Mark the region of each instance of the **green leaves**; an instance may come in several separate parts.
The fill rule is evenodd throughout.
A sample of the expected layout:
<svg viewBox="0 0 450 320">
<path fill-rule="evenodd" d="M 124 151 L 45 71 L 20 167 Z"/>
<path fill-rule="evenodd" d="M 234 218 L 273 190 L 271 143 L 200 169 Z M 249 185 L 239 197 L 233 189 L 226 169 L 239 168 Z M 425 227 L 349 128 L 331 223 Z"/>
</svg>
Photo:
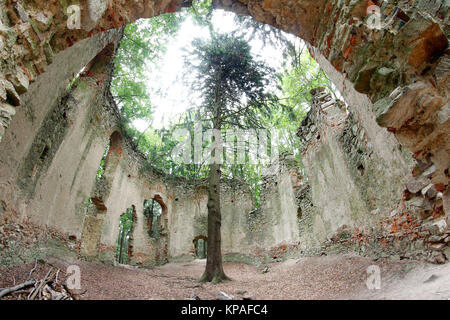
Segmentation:
<svg viewBox="0 0 450 320">
<path fill-rule="evenodd" d="M 286 104 L 295 108 L 299 108 L 307 106 L 311 100 L 311 96 L 310 91 L 315 88 L 320 87 L 326 87 L 331 88 L 331 82 L 316 62 L 311 56 L 305 45 L 302 43 L 298 49 L 295 45 L 291 45 L 288 50 L 287 58 L 290 63 L 285 67 L 285 71 L 281 76 L 281 86 Z"/>
<path fill-rule="evenodd" d="M 196 0 L 198 1 L 193 1 L 192 5 L 193 6 L 188 9 L 190 14 L 194 19 L 194 20 L 198 25 L 205 26 L 210 26 L 213 11 L 212 0 Z"/>
<path fill-rule="evenodd" d="M 184 177 L 188 179 L 202 179 L 208 176 L 207 164 L 180 164 L 173 159 L 172 150 L 180 141 L 174 134 L 175 128 L 185 128 L 194 135 L 194 121 L 201 120 L 204 130 L 215 126 L 224 130 L 232 127 L 276 130 L 280 132 L 281 152 L 286 151 L 296 155 L 300 165 L 299 140 L 296 136 L 297 129 L 307 112 L 311 98 L 310 90 L 321 85 L 333 89 L 328 79 L 310 55 L 303 42 L 296 43 L 295 39 L 272 27 L 256 22 L 249 17 L 236 16 L 237 30 L 227 34 L 215 34 L 212 22 L 212 0 L 193 1 L 192 7 L 185 9 L 180 13 L 163 15 L 149 20 L 141 20 L 126 27 L 122 43 L 117 55 L 115 71 L 111 91 L 119 107 L 124 127 L 138 147 L 148 158 L 149 167 L 173 177 Z M 149 85 L 150 75 L 158 72 L 168 44 L 178 32 L 182 24 L 188 17 L 192 17 L 195 24 L 209 28 L 211 39 L 196 39 L 185 57 L 186 69 L 184 80 L 187 85 L 182 98 L 189 109 L 177 119 L 173 119 L 170 128 L 159 130 L 151 127 L 153 114 L 152 95 L 158 93 Z M 229 179 L 244 179 L 249 183 L 255 195 L 255 202 L 259 203 L 262 166 L 249 163 L 247 154 L 246 162 L 238 165 L 226 163 L 222 166 L 223 177 Z M 262 43 L 268 46 L 268 51 L 283 52 L 285 60 L 284 69 L 277 74 L 267 66 L 270 62 L 262 62 L 252 56 L 249 41 L 257 39 L 250 43 L 256 48 Z M 142 120 L 150 125 L 146 131 L 140 132 L 134 127 L 135 120 Z M 169 86 L 167 98 L 180 93 Z"/>
<path fill-rule="evenodd" d="M 267 87 L 274 77 L 274 71 L 263 63 L 254 59 L 251 54 L 251 48 L 247 41 L 233 34 L 221 34 L 211 33 L 211 39 L 194 39 L 193 48 L 186 62 L 188 76 L 192 78 L 192 72 L 195 72 L 195 79 L 190 78 L 193 84 L 191 89 L 201 92 L 202 102 L 196 107 L 202 109 L 211 118 L 220 122 L 219 127 L 224 123 L 232 124 L 241 128 L 258 126 L 258 121 L 257 111 L 264 112 L 273 95 L 267 91 Z"/>
<path fill-rule="evenodd" d="M 140 144 L 139 133 L 133 128 L 133 121 L 140 120 L 150 123 L 152 119 L 152 91 L 149 87 L 151 73 L 158 72 L 158 68 L 166 52 L 167 44 L 175 37 L 184 21 L 189 17 L 193 17 L 196 23 L 200 25 L 209 25 L 212 13 L 212 0 L 195 0 L 191 7 L 181 12 L 161 15 L 150 19 L 140 20 L 127 26 L 124 30 L 124 35 L 115 60 L 115 69 L 111 87 L 111 93 L 119 108 L 123 124 L 128 134 Z"/>
<path fill-rule="evenodd" d="M 147 84 L 149 80 L 150 72 L 156 72 L 158 64 L 164 55 L 167 43 L 176 33 L 183 19 L 173 14 L 166 14 L 151 19 L 141 20 L 127 26 L 124 31 L 124 35 L 121 44 L 116 56 L 115 65 L 115 71 L 111 86 L 111 91 L 114 98 L 119 107 L 123 122 L 126 129 L 132 134 L 131 126 L 132 122 L 138 119 L 144 120 L 149 122 L 152 117 L 152 105 Z"/>
</svg>

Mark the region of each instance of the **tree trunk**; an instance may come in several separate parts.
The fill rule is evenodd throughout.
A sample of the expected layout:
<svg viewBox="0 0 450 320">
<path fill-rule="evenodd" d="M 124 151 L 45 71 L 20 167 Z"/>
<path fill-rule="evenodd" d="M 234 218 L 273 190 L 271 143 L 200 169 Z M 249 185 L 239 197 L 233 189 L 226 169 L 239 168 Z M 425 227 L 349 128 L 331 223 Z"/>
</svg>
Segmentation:
<svg viewBox="0 0 450 320">
<path fill-rule="evenodd" d="M 230 280 L 224 273 L 222 262 L 221 243 L 221 218 L 220 191 L 221 171 L 221 167 L 220 163 L 211 162 L 210 167 L 208 193 L 208 230 L 207 253 L 207 263 L 205 271 L 200 281 L 217 283 Z M 220 108 L 218 104 L 217 105 L 216 116 L 213 122 L 213 128 L 217 130 L 221 130 Z M 211 159 L 215 159 L 215 154 L 217 150 L 213 148 L 211 155 Z"/>
<path fill-rule="evenodd" d="M 222 265 L 221 242 L 221 222 L 220 199 L 220 178 L 221 174 L 220 169 L 220 164 L 210 164 L 209 186 L 208 193 L 209 193 L 208 204 L 208 230 L 207 253 L 207 262 L 205 271 L 200 281 L 203 282 L 209 282 L 218 283 L 223 281 L 230 280 L 225 274 Z"/>
<path fill-rule="evenodd" d="M 119 263 L 123 264 L 123 252 L 124 236 L 125 238 L 124 231 L 124 226 L 122 226 L 121 237 L 120 241 L 119 258 Z"/>
</svg>

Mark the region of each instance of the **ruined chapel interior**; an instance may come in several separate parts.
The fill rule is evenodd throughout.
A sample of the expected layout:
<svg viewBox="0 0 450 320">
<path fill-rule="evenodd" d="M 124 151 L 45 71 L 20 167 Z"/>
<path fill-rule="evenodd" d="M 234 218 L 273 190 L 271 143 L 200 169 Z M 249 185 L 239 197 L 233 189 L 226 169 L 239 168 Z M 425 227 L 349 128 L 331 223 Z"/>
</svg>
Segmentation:
<svg viewBox="0 0 450 320">
<path fill-rule="evenodd" d="M 300 153 L 305 168 L 300 168 L 289 154 L 281 154 L 278 168 L 262 177 L 261 204 L 257 209 L 247 183 L 221 183 L 222 253 L 225 267 L 239 265 L 239 270 L 269 277 L 279 269 L 293 287 L 304 284 L 294 276 L 289 280 L 290 268 L 309 268 L 308 263 L 321 264 L 337 279 L 339 270 L 362 264 L 356 276 L 362 281 L 350 280 L 354 290 L 334 294 L 286 293 L 279 298 L 299 299 L 348 298 L 450 298 L 450 172 L 450 52 L 448 46 L 450 27 L 449 2 L 442 0 L 338 0 L 212 0 L 214 8 L 244 15 L 303 39 L 311 55 L 342 96 L 342 101 L 320 86 L 313 90 L 310 108 L 295 134 L 301 143 Z M 25 264 L 24 279 L 35 262 L 55 261 L 64 265 L 89 264 L 88 271 L 104 264 L 111 273 L 149 272 L 138 276 L 152 281 L 167 266 L 182 273 L 185 265 L 201 270 L 208 253 L 208 188 L 182 179 L 167 179 L 163 173 L 148 168 L 147 159 L 123 132 L 117 107 L 110 90 L 115 57 L 123 35 L 123 27 L 138 20 L 181 10 L 190 4 L 187 0 L 77 0 L 45 1 L 6 0 L 0 3 L 0 289 L 14 285 L 8 271 Z M 388 275 L 406 286 L 404 292 L 368 290 L 365 283 L 367 267 L 379 263 Z M 131 222 L 129 239 L 121 250 L 125 258 L 117 262 L 116 251 L 121 219 L 128 214 Z M 218 291 L 208 284 L 206 288 L 186 285 L 176 299 L 189 298 L 192 294 L 214 298 Z M 67 6 L 81 4 L 81 30 L 67 29 Z M 367 27 L 367 8 L 374 5 L 379 8 L 384 22 L 381 31 Z M 242 287 L 257 298 L 272 299 L 280 292 L 275 285 L 260 294 Z M 243 294 L 233 280 L 221 290 L 239 298 Z M 148 295 L 131 298 L 168 299 L 169 293 L 149 291 Z M 96 172 L 103 159 L 105 172 L 99 179 Z M 97 298 L 94 288 L 79 297 Z M 190 283 L 201 275 L 196 273 L 191 280 L 179 279 Z M 79 75 L 76 85 L 70 85 L 75 75 Z M 238 275 L 230 271 L 230 278 L 237 279 Z M 405 276 L 396 279 L 397 271 Z"/>
</svg>

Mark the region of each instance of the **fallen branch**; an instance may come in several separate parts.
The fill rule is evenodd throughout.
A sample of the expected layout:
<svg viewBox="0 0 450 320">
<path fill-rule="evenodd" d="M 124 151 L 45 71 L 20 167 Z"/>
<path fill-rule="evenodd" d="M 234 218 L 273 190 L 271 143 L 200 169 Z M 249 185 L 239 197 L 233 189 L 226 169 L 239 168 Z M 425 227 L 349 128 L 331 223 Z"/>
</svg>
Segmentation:
<svg viewBox="0 0 450 320">
<path fill-rule="evenodd" d="M 50 274 L 53 269 L 54 268 L 51 268 L 46 275 L 41 281 L 40 279 L 40 284 L 36 287 L 35 288 L 34 293 L 33 290 L 30 294 L 29 300 L 34 300 L 37 294 L 41 295 L 41 291 L 44 285 L 46 285 L 49 279 L 48 278 Z"/>
<path fill-rule="evenodd" d="M 30 270 L 27 280 L 30 280 L 33 272 L 36 270 L 37 266 L 37 259 L 35 259 L 35 263 L 34 267 Z"/>
<path fill-rule="evenodd" d="M 58 284 L 58 277 L 60 270 L 58 269 L 56 273 L 55 284 Z"/>
<path fill-rule="evenodd" d="M 0 288 L 0 298 L 8 294 L 14 294 L 23 299 L 30 300 L 80 300 L 82 295 L 88 291 L 86 290 L 79 294 L 72 292 L 64 283 L 60 283 L 63 279 L 59 276 L 61 271 L 61 270 L 54 266 L 51 267 L 42 279 L 29 279 L 25 282 L 16 286 L 15 282 L 12 288 Z M 33 267 L 28 274 L 28 278 L 32 278 L 31 277 L 37 268 L 37 259 Z M 25 297 L 21 295 L 25 293 Z"/>
<path fill-rule="evenodd" d="M 28 280 L 28 281 L 10 288 L 7 288 L 1 291 L 0 292 L 0 298 L 8 294 L 22 289 L 35 284 L 36 281 L 34 280 Z"/>
</svg>

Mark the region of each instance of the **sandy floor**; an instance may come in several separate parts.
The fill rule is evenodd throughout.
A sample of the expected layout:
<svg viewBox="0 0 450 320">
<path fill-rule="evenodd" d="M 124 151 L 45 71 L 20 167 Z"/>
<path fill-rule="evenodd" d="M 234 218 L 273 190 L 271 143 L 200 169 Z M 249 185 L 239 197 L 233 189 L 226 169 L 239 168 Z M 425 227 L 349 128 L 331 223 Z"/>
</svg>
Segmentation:
<svg viewBox="0 0 450 320">
<path fill-rule="evenodd" d="M 148 270 L 124 266 L 114 267 L 96 263 L 55 259 L 48 259 L 49 263 L 63 270 L 73 263 L 81 268 L 82 299 L 187 299 L 194 295 L 204 299 L 216 299 L 219 292 L 222 291 L 239 299 L 244 295 L 250 295 L 257 299 L 446 299 L 450 299 L 450 264 L 440 265 L 432 265 L 415 262 L 395 261 L 374 262 L 369 259 L 351 255 L 334 256 L 303 258 L 268 265 L 269 269 L 267 273 L 263 273 L 263 268 L 241 264 L 229 263 L 224 264 L 225 272 L 233 281 L 217 285 L 207 284 L 199 284 L 197 281 L 204 270 L 205 260 L 199 260 L 184 264 L 170 264 Z M 15 280 L 18 284 L 26 279 L 33 264 L 0 269 L 0 287 L 10 287 Z M 381 271 L 381 290 L 368 290 L 366 283 L 368 277 L 367 268 L 372 265 L 377 265 Z M 32 276 L 37 278 L 44 275 L 49 269 L 49 265 L 40 265 Z"/>
</svg>

